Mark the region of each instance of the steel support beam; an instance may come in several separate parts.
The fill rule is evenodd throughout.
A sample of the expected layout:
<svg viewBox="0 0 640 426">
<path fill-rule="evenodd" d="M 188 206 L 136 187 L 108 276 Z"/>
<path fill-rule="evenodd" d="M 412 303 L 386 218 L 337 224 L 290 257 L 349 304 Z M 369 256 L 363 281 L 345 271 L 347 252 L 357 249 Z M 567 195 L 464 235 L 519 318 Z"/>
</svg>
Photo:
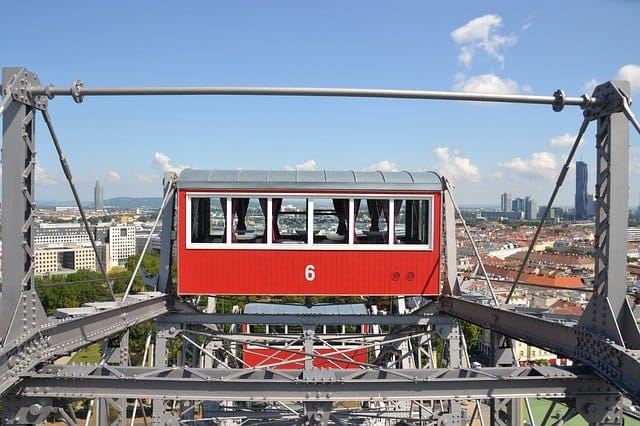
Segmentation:
<svg viewBox="0 0 640 426">
<path fill-rule="evenodd" d="M 599 336 L 580 329 L 499 308 L 482 305 L 454 297 L 442 296 L 442 311 L 451 315 L 547 350 L 562 356 L 575 360 L 593 367 L 597 373 L 626 393 L 628 397 L 636 403 L 640 403 L 640 351 L 627 349 L 610 341 L 604 340 Z"/>
<path fill-rule="evenodd" d="M 597 120 L 596 146 L 597 150 L 596 199 L 595 255 L 595 274 L 594 291 L 590 301 L 578 325 L 619 345 L 633 349 L 640 349 L 640 332 L 626 297 L 627 245 L 629 149 L 629 122 L 624 113 L 625 100 L 629 104 L 630 88 L 629 82 L 613 81 L 598 86 L 594 92 L 594 96 L 608 101 L 606 106 L 586 108 L 584 117 Z"/>
<path fill-rule="evenodd" d="M 58 88 L 50 85 L 46 87 L 33 87 L 28 92 L 33 96 L 72 96 L 76 102 L 82 102 L 83 96 L 138 96 L 161 95 L 233 95 L 256 96 L 353 97 L 437 100 L 475 101 L 535 104 L 551 105 L 555 111 L 560 111 L 566 105 L 587 107 L 600 104 L 597 99 L 585 96 L 579 97 L 567 97 L 559 90 L 552 96 L 517 95 L 472 93 L 456 92 L 380 89 L 324 88 L 290 87 L 151 87 L 85 87 L 81 81 L 76 81 L 68 88 Z"/>
<path fill-rule="evenodd" d="M 289 314 L 285 315 L 267 314 L 246 314 L 186 313 L 167 313 L 162 320 L 169 323 L 184 324 L 257 324 L 280 325 L 315 325 L 319 324 L 344 325 L 386 325 L 419 326 L 447 324 L 452 320 L 447 316 L 441 315 L 425 315 L 417 314 L 395 315 L 380 315 L 336 314 L 325 315 L 309 314 Z"/>
<path fill-rule="evenodd" d="M 35 180 L 35 118 L 36 108 L 46 107 L 46 100 L 29 96 L 27 90 L 34 85 L 40 85 L 37 75 L 23 68 L 2 68 L 2 96 L 11 98 L 3 115 L 2 161 L 2 241 L 3 247 L 2 270 L 2 292 L 0 296 L 0 344 L 6 344 L 17 338 L 21 334 L 36 329 L 45 319 L 44 312 L 35 292 L 34 277 L 34 253 L 33 212 L 35 204 L 34 184 Z"/>
<path fill-rule="evenodd" d="M 135 325 L 155 318 L 167 312 L 165 295 L 158 295 L 148 299 L 123 302 L 121 306 L 83 317 L 61 320 L 51 320 L 47 323 L 38 324 L 38 333 L 26 333 L 19 338 L 0 347 L 0 394 L 4 394 L 10 387 L 20 379 L 20 375 L 34 368 L 39 364 L 78 349 Z"/>
<path fill-rule="evenodd" d="M 177 192 L 175 191 L 168 201 L 162 213 L 161 219 L 163 224 L 160 235 L 161 242 L 160 263 L 160 268 L 158 276 L 158 286 L 157 290 L 164 293 L 170 292 L 175 294 L 175 289 L 172 288 L 172 281 L 171 270 L 173 255 L 174 243 L 176 239 L 175 232 L 176 227 L 174 222 L 175 218 L 176 200 Z M 166 172 L 164 178 L 163 187 L 166 191 L 171 190 L 170 187 L 178 176 L 172 172 Z"/>
<path fill-rule="evenodd" d="M 505 368 L 408 370 L 385 369 L 371 370 L 324 370 L 312 375 L 304 370 L 236 369 L 230 370 L 187 368 L 183 367 L 159 368 L 101 366 L 60 366 L 50 365 L 35 373 L 25 373 L 22 379 L 13 389 L 15 395 L 29 397 L 52 397 L 85 398 L 89 397 L 112 398 L 134 398 L 144 395 L 150 398 L 182 400 L 224 400 L 269 402 L 286 400 L 309 401 L 368 401 L 505 398 L 524 397 L 562 398 L 568 395 L 593 394 L 604 396 L 618 396 L 618 390 L 592 374 L 588 368 L 578 367 L 563 368 L 551 367 L 509 367 Z"/>
</svg>

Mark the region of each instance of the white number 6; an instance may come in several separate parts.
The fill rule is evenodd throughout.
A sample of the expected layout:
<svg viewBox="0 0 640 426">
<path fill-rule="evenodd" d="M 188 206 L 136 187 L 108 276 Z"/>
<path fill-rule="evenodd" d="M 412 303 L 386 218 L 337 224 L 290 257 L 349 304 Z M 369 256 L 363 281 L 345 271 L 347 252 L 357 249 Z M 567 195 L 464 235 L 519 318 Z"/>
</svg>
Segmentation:
<svg viewBox="0 0 640 426">
<path fill-rule="evenodd" d="M 305 279 L 310 282 L 314 280 L 316 276 L 315 270 L 315 266 L 312 264 L 310 264 L 306 266 L 305 271 Z"/>
</svg>

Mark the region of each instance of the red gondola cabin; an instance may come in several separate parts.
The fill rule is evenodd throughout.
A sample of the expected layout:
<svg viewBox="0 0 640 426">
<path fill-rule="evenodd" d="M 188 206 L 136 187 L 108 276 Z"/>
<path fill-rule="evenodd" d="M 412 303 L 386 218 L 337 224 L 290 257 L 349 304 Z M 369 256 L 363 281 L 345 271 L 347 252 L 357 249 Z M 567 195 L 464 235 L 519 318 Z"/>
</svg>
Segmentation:
<svg viewBox="0 0 640 426">
<path fill-rule="evenodd" d="M 184 295 L 435 295 L 439 292 L 441 208 L 443 186 L 440 176 L 431 172 L 375 172 L 202 170 L 186 169 L 181 172 L 178 181 L 178 293 Z"/>
</svg>

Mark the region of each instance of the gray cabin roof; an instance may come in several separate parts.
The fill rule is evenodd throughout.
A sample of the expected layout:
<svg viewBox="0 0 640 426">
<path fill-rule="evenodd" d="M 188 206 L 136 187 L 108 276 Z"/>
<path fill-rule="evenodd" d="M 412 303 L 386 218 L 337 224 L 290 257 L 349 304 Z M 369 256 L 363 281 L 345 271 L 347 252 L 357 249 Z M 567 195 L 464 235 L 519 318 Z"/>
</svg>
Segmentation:
<svg viewBox="0 0 640 426">
<path fill-rule="evenodd" d="M 320 304 L 309 307 L 299 304 L 283 304 L 261 303 L 247 303 L 244 308 L 244 313 L 249 314 L 314 314 L 337 315 L 352 315 L 354 314 L 363 315 L 368 313 L 365 304 Z"/>
<path fill-rule="evenodd" d="M 415 190 L 438 191 L 443 190 L 441 178 L 434 172 L 414 172 L 402 171 L 398 172 L 376 171 L 298 171 L 276 170 L 215 170 L 185 169 L 180 173 L 177 183 L 178 189 L 287 189 L 291 188 L 300 189 L 327 189 L 325 188 L 348 190 Z"/>
</svg>

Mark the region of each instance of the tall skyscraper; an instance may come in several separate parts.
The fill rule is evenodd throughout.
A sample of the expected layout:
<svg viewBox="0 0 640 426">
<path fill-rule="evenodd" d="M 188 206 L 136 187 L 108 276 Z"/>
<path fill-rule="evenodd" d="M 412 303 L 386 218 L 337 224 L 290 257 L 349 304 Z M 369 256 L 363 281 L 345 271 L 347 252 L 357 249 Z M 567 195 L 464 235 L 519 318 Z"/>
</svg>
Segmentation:
<svg viewBox="0 0 640 426">
<path fill-rule="evenodd" d="M 533 220 L 537 219 L 538 213 L 538 207 L 536 202 L 534 198 L 532 197 L 527 196 L 526 198 L 525 196 L 525 219 L 528 220 Z"/>
<path fill-rule="evenodd" d="M 512 198 L 510 193 L 509 193 L 504 192 L 501 196 L 501 211 L 504 212 L 511 212 L 512 210 Z"/>
<path fill-rule="evenodd" d="M 103 210 L 104 206 L 103 193 L 103 189 L 99 181 L 96 181 L 96 183 L 94 189 L 94 210 Z"/>
<path fill-rule="evenodd" d="M 588 205 L 588 196 L 587 192 L 588 178 L 588 172 L 586 163 L 579 161 L 576 164 L 576 181 L 575 204 L 575 218 L 578 220 L 582 220 L 587 219 Z"/>
<path fill-rule="evenodd" d="M 525 200 L 522 198 L 517 197 L 519 198 L 515 198 L 512 202 L 512 211 L 515 212 L 524 212 L 525 208 Z"/>
</svg>

